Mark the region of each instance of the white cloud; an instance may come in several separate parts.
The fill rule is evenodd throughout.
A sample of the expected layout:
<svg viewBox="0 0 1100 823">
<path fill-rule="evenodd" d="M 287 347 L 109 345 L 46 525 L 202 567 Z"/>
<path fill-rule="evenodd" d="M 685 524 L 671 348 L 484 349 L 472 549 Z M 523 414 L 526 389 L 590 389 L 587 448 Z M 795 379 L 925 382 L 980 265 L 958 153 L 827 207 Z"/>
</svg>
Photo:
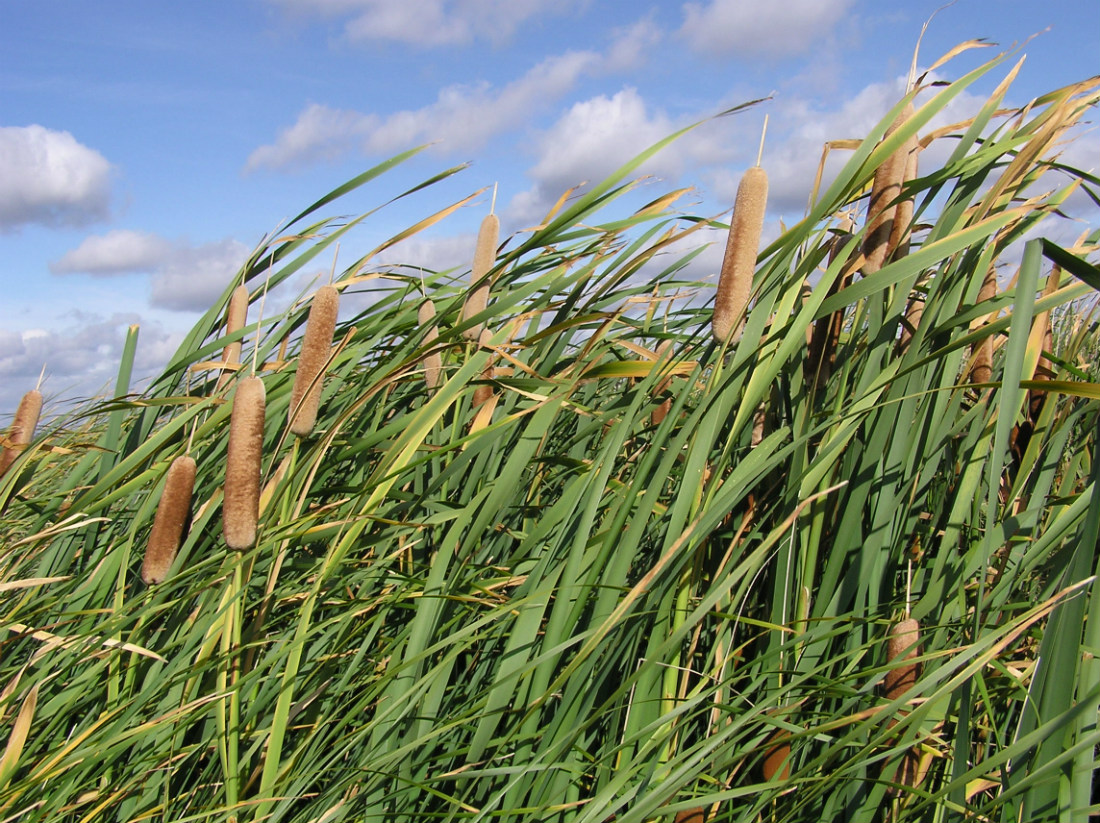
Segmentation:
<svg viewBox="0 0 1100 823">
<path fill-rule="evenodd" d="M 170 241 L 157 235 L 127 230 L 114 230 L 105 235 L 88 237 L 77 247 L 49 265 L 54 274 L 89 274 L 102 277 L 139 273 L 150 273 L 150 306 L 178 311 L 201 311 L 207 309 L 232 280 L 248 256 L 249 249 L 235 239 L 225 239 L 196 246 L 184 241 Z"/>
<path fill-rule="evenodd" d="M 246 163 L 246 171 L 253 171 L 260 168 L 283 168 L 337 158 L 351 150 L 360 143 L 377 123 L 377 117 L 353 111 L 335 109 L 319 104 L 310 104 L 302 111 L 294 125 L 281 131 L 274 144 L 259 147 L 251 153 Z"/>
<path fill-rule="evenodd" d="M 134 384 L 137 389 L 140 382 L 159 371 L 182 342 L 183 333 L 169 333 L 156 323 L 142 323 L 139 314 L 121 313 L 106 317 L 75 312 L 64 318 L 65 324 L 55 329 L 32 329 L 20 332 L 0 331 L 0 408 L 5 412 L 14 409 L 23 393 L 34 386 L 44 365 L 46 369 L 46 380 L 43 387 L 49 406 L 55 407 L 58 399 L 65 403 L 102 394 L 113 389 L 127 332 L 131 324 L 140 325 L 134 372 Z"/>
<path fill-rule="evenodd" d="M 51 226 L 82 226 L 109 216 L 111 165 L 100 153 L 81 144 L 68 132 L 50 130 L 38 124 L 25 127 L 0 127 L 0 230 L 12 230 L 31 223 Z"/>
<path fill-rule="evenodd" d="M 689 3 L 684 5 L 685 20 L 680 32 L 692 49 L 709 54 L 752 57 L 779 57 L 803 54 L 810 50 L 835 26 L 847 17 L 854 0 L 785 0 L 781 2 L 763 3 L 740 0 L 712 0 L 709 4 Z"/>
<path fill-rule="evenodd" d="M 50 271 L 56 274 L 71 273 L 85 273 L 97 276 L 108 276 L 120 274 L 151 271 L 171 253 L 171 243 L 156 235 L 128 230 L 112 230 L 105 235 L 86 237 L 77 248 L 66 253 L 58 260 L 50 264 Z"/>
<path fill-rule="evenodd" d="M 768 106 L 771 116 L 762 163 L 769 174 L 769 210 L 774 213 L 799 213 L 805 210 L 826 142 L 847 139 L 863 139 L 905 94 L 907 77 L 900 76 L 893 81 L 869 84 L 835 109 L 823 108 L 815 101 L 800 97 L 780 97 Z M 739 155 L 726 158 L 724 163 L 704 173 L 710 196 L 732 204 L 742 170 L 755 162 L 759 121 L 746 118 L 734 118 L 723 122 L 729 123 L 725 144 L 740 147 Z M 922 130 L 922 135 L 935 128 L 967 117 L 981 105 L 982 99 L 964 90 Z M 852 153 L 847 149 L 830 150 L 821 186 L 823 192 Z M 930 168 L 943 161 L 952 147 L 942 140 L 922 154 L 921 166 Z M 930 89 L 918 96 L 917 105 L 921 105 L 939 90 Z"/>
<path fill-rule="evenodd" d="M 345 32 L 352 41 L 392 41 L 423 47 L 450 45 L 467 45 L 479 39 L 501 42 L 511 37 L 519 26 L 529 19 L 545 12 L 563 13 L 575 4 L 558 0 L 426 0 L 274 0 L 270 1 L 292 12 L 335 17 L 352 17 L 345 25 Z"/>
<path fill-rule="evenodd" d="M 248 256 L 250 249 L 235 239 L 225 239 L 193 247 L 187 246 L 177 247 L 169 257 L 158 267 L 152 278 L 151 305 L 177 311 L 205 311 L 231 282 Z"/>
<path fill-rule="evenodd" d="M 495 134 L 511 129 L 570 90 L 584 72 L 596 69 L 602 61 L 594 52 L 570 52 L 563 55 L 547 58 L 518 79 L 498 89 L 486 84 L 449 86 L 441 90 L 433 103 L 418 109 L 398 111 L 383 118 L 375 114 L 336 109 L 318 104 L 308 106 L 293 125 L 280 133 L 274 144 L 259 147 L 247 158 L 246 171 L 267 168 L 283 169 L 337 157 L 356 149 L 371 155 L 389 155 L 422 143 L 437 141 L 448 151 L 470 151 L 481 147 Z"/>
<path fill-rule="evenodd" d="M 535 143 L 538 159 L 527 173 L 536 185 L 512 199 L 508 208 L 510 218 L 521 223 L 532 223 L 542 219 L 550 207 L 567 189 L 585 183 L 598 183 L 635 156 L 674 131 L 676 126 L 662 111 L 651 112 L 636 89 L 628 87 L 609 97 L 602 95 L 576 103 L 547 130 L 540 135 Z M 683 171 L 694 149 L 690 136 L 685 136 L 645 162 L 632 176 L 650 175 L 677 176 Z"/>
<path fill-rule="evenodd" d="M 646 18 L 613 33 L 613 41 L 606 55 L 605 68 L 610 71 L 626 71 L 644 64 L 650 52 L 659 44 L 663 37 L 663 31 L 652 19 Z"/>
<path fill-rule="evenodd" d="M 585 179 L 594 181 L 602 178 L 633 156 L 674 131 L 673 125 L 662 113 L 648 113 L 645 102 L 634 88 L 626 88 L 610 97 L 600 96 L 574 104 L 540 139 L 541 157 L 528 173 L 538 181 L 566 187 Z M 651 172 L 661 163 L 667 169 L 669 164 L 659 155 L 646 165 Z"/>
</svg>

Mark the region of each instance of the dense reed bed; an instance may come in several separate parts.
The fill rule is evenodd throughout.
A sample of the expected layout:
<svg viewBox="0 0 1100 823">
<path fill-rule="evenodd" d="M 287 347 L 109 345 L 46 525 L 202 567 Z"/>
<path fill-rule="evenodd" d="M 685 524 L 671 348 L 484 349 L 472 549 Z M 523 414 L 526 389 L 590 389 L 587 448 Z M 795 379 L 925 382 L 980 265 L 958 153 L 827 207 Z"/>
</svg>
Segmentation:
<svg viewBox="0 0 1100 823">
<path fill-rule="evenodd" d="M 439 272 L 376 268 L 369 254 L 335 275 L 343 305 L 307 362 L 301 346 L 309 303 L 267 316 L 235 306 L 226 332 L 226 306 L 242 281 L 254 297 L 300 272 L 366 218 L 330 222 L 318 213 L 414 153 L 391 159 L 318 201 L 260 247 L 149 389 L 130 395 L 131 335 L 115 396 L 40 428 L 0 480 L 0 741 L 0 821 L 690 821 L 1085 820 L 1091 812 L 1100 688 L 1100 599 L 1093 590 L 1100 520 L 1094 461 L 1098 420 L 1095 230 L 1072 247 L 1046 239 L 1074 190 L 1096 197 L 1098 180 L 1055 159 L 1068 129 L 1097 105 L 1096 79 L 1004 112 L 1007 81 L 970 120 L 932 133 L 928 121 L 983 75 L 1011 74 L 1002 58 L 887 114 L 802 219 L 759 253 L 746 304 L 716 341 L 711 325 L 717 271 L 689 277 L 701 228 L 727 223 L 681 216 L 671 195 L 624 215 L 633 172 L 662 142 L 528 230 Z M 886 254 L 878 202 L 867 238 L 867 200 L 879 168 L 915 140 L 949 144 L 946 162 L 889 184 L 906 207 L 908 253 Z M 193 488 L 168 531 L 173 555 L 142 581 L 145 547 L 160 544 L 159 497 L 180 454 L 194 459 Z M 291 436 L 286 424 L 311 391 L 309 436 Z M 445 205 L 380 248 L 482 200 Z M 989 341 L 989 379 L 972 383 L 976 354 Z M 988 271 L 1004 272 L 998 289 L 981 296 Z M 432 180 L 406 196 L 429 203 Z M 491 295 L 469 307 L 491 270 Z"/>
</svg>

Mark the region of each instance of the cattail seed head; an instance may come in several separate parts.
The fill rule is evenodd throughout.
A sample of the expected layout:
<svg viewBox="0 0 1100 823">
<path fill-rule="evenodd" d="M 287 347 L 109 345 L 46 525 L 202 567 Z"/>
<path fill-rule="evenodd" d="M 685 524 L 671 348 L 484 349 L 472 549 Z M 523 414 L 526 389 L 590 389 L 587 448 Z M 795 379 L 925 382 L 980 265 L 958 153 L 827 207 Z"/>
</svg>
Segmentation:
<svg viewBox="0 0 1100 823">
<path fill-rule="evenodd" d="M 898 352 L 902 353 L 907 350 L 910 343 L 920 324 L 925 305 L 925 297 L 920 294 L 912 294 L 906 308 L 898 344 Z"/>
<path fill-rule="evenodd" d="M 494 264 L 499 240 L 499 218 L 491 213 L 482 220 L 477 240 L 471 273 L 471 289 L 464 303 L 461 314 L 461 319 L 463 323 L 486 309 L 492 283 L 487 276 Z M 463 336 L 469 340 L 478 340 L 483 329 L 480 324 L 463 330 Z"/>
<path fill-rule="evenodd" d="M 987 336 L 976 343 L 972 352 L 973 360 L 969 376 L 972 383 L 986 383 L 991 381 L 993 372 L 992 366 L 993 360 L 993 336 Z M 993 299 L 997 293 L 997 283 L 995 271 L 991 267 L 987 272 L 978 296 L 978 302 L 981 303 Z"/>
<path fill-rule="evenodd" d="M 790 774 L 790 759 L 791 749 L 789 743 L 789 734 L 785 731 L 780 729 L 772 733 L 764 744 L 767 746 L 762 769 L 765 781 L 770 781 L 775 778 L 782 780 L 788 779 Z"/>
<path fill-rule="evenodd" d="M 7 438 L 10 445 L 4 447 L 0 454 L 0 476 L 5 474 L 17 457 L 31 441 L 40 416 L 43 402 L 43 397 L 40 391 L 33 389 L 24 394 L 18 406 Z"/>
<path fill-rule="evenodd" d="M 1032 375 L 1033 381 L 1048 381 L 1053 379 L 1055 375 L 1054 364 L 1045 354 L 1054 350 L 1053 330 L 1050 311 L 1045 311 L 1036 316 L 1034 322 L 1040 330 L 1041 344 L 1042 351 Z M 1028 416 L 1033 425 L 1037 424 L 1047 392 L 1041 389 L 1031 389 L 1028 394 Z M 1052 295 L 1058 289 L 1062 270 L 1057 266 L 1052 269 L 1043 292 L 1044 297 Z"/>
<path fill-rule="evenodd" d="M 292 391 L 289 414 L 291 432 L 300 437 L 310 436 L 315 425 L 318 411 L 325 368 L 329 359 L 339 308 L 339 292 L 333 285 L 326 285 L 319 288 L 314 295 L 298 360 L 298 366 Z"/>
<path fill-rule="evenodd" d="M 173 461 L 166 474 L 165 484 L 157 508 L 147 545 L 141 573 L 142 580 L 147 584 L 156 584 L 165 580 L 177 553 L 186 523 L 190 516 L 193 488 L 196 475 L 196 461 L 189 456 L 180 456 Z"/>
<path fill-rule="evenodd" d="M 909 239 L 914 211 L 914 200 L 911 196 L 901 200 L 897 204 L 891 226 L 891 231 L 888 243 L 887 259 L 896 260 L 905 257 L 909 251 Z M 907 152 L 905 167 L 901 182 L 901 187 L 918 177 L 920 147 L 918 139 L 915 134 L 900 150 Z"/>
<path fill-rule="evenodd" d="M 667 367 L 672 351 L 672 342 L 666 338 L 658 346 L 656 350 L 656 368 L 662 368 Z M 654 427 L 660 425 L 671 410 L 671 398 L 667 398 L 651 412 L 651 422 Z M 654 389 L 654 394 L 657 398 L 666 391 L 671 383 L 671 376 L 664 376 Z"/>
<path fill-rule="evenodd" d="M 886 260 L 896 212 L 896 203 L 905 177 L 910 145 L 906 143 L 887 157 L 877 169 L 874 176 L 868 208 L 867 226 L 863 246 L 865 261 L 863 269 L 864 276 L 878 271 Z M 913 114 L 913 106 L 908 104 L 887 131 L 884 138 L 888 137 Z"/>
<path fill-rule="evenodd" d="M 920 635 L 918 620 L 911 618 L 905 618 L 891 627 L 887 643 L 887 657 L 889 662 L 914 659 L 920 654 L 918 644 Z M 884 694 L 888 700 L 894 700 L 901 696 L 915 684 L 919 675 L 919 664 L 914 663 L 893 668 L 887 672 L 884 681 Z"/>
<path fill-rule="evenodd" d="M 223 509 L 223 533 L 226 544 L 234 550 L 244 550 L 253 546 L 256 540 L 259 503 L 266 395 L 264 384 L 260 378 L 253 376 L 239 382 L 234 397 L 227 454 Z"/>
<path fill-rule="evenodd" d="M 494 358 L 491 357 L 482 373 L 481 378 L 484 382 L 476 387 L 472 400 L 472 408 L 477 408 L 491 399 L 495 391 L 490 381 L 495 375 Z M 487 329 L 482 329 L 479 338 L 479 345 L 484 348 L 488 348 L 490 344 L 491 334 Z"/>
<path fill-rule="evenodd" d="M 226 318 L 226 335 L 230 335 L 242 329 L 246 323 L 249 298 L 248 288 L 242 284 L 235 289 L 228 304 Z M 223 362 L 227 365 L 239 365 L 242 348 L 242 342 L 238 340 L 226 345 L 223 355 Z M 217 386 L 219 390 L 229 382 L 232 372 L 224 369 L 219 377 Z"/>
<path fill-rule="evenodd" d="M 696 807 L 684 810 L 677 813 L 674 818 L 674 823 L 705 823 L 705 809 L 702 807 Z"/>
<path fill-rule="evenodd" d="M 425 345 L 431 345 L 439 336 L 437 328 L 433 322 L 436 313 L 433 301 L 426 299 L 420 306 L 418 310 L 418 323 L 422 326 L 428 326 L 424 339 Z M 423 360 L 425 369 L 425 384 L 430 391 L 436 389 L 440 382 L 442 367 L 442 358 L 439 352 L 431 352 L 425 356 Z"/>
<path fill-rule="evenodd" d="M 712 320 L 712 333 L 719 343 L 733 343 L 739 340 L 752 288 L 752 280 L 759 249 L 768 192 L 768 177 L 762 166 L 754 166 L 747 170 L 739 183 L 723 263 L 721 268 Z"/>
</svg>

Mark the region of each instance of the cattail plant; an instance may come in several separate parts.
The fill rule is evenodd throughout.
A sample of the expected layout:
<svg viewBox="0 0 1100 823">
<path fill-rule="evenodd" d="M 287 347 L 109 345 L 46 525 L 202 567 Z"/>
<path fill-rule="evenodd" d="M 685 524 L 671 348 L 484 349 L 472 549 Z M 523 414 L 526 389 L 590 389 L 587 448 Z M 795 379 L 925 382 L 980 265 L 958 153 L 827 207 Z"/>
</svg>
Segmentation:
<svg viewBox="0 0 1100 823">
<path fill-rule="evenodd" d="M 1055 377 L 1054 365 L 1046 354 L 1053 351 L 1053 333 L 1050 310 L 1041 312 L 1033 321 L 1041 338 L 1041 352 L 1032 376 L 1032 381 L 1050 381 Z M 1047 392 L 1043 389 L 1033 389 L 1028 392 L 1028 418 L 1033 426 L 1037 423 Z M 1052 270 L 1042 294 L 1045 298 L 1051 295 L 1059 288 L 1061 269 L 1055 266 Z"/>
<path fill-rule="evenodd" d="M 748 169 L 739 183 L 717 290 L 712 320 L 713 337 L 720 343 L 729 344 L 739 341 L 752 287 L 752 280 L 761 237 L 768 190 L 768 177 L 763 168 L 758 165 Z"/>
<path fill-rule="evenodd" d="M 919 655 L 920 626 L 916 619 L 909 617 L 898 622 L 891 627 L 887 642 L 887 657 L 890 662 L 912 660 Z M 883 777 L 905 786 L 916 786 L 923 778 L 919 745 L 907 750 L 896 765 L 886 762 L 883 766 Z M 895 700 L 903 695 L 916 684 L 920 671 L 920 663 L 908 663 L 889 670 L 884 678 L 883 693 L 887 700 Z M 890 727 L 897 722 L 891 717 Z"/>
<path fill-rule="evenodd" d="M 495 369 L 493 363 L 494 358 L 490 358 L 483 371 L 481 377 L 482 383 L 475 388 L 471 406 L 476 409 L 493 397 L 494 389 L 490 382 L 495 375 Z M 488 348 L 491 335 L 488 329 L 482 329 L 479 338 L 479 347 Z"/>
<path fill-rule="evenodd" d="M 778 729 L 769 736 L 765 743 L 766 749 L 762 769 L 764 780 L 769 781 L 776 779 L 782 781 L 788 779 L 790 774 L 790 758 L 791 750 L 789 742 L 789 734 L 784 730 Z"/>
<path fill-rule="evenodd" d="M 1032 388 L 1027 393 L 1027 412 L 1022 421 L 1012 429 L 1010 441 L 1010 449 L 1017 463 L 1021 461 L 1037 425 L 1047 396 L 1046 389 Z M 1041 348 L 1040 354 L 1031 377 L 1032 381 L 1041 382 L 1052 380 L 1055 375 L 1053 364 L 1046 354 L 1053 350 L 1053 333 L 1049 311 L 1039 313 L 1034 317 L 1031 335 Z M 1053 294 L 1059 286 L 1061 270 L 1056 265 L 1052 270 L 1042 294 L 1045 297 Z"/>
<path fill-rule="evenodd" d="M 228 304 L 226 316 L 226 336 L 230 335 L 241 330 L 246 323 L 249 300 L 249 290 L 242 284 L 235 289 Z M 223 368 L 218 380 L 217 389 L 221 390 L 231 379 L 232 367 L 239 366 L 242 347 L 242 342 L 238 340 L 227 344 L 223 353 Z"/>
<path fill-rule="evenodd" d="M 695 807 L 683 810 L 677 813 L 674 818 L 674 823 L 705 823 L 706 817 L 704 807 Z"/>
<path fill-rule="evenodd" d="M 863 246 L 864 263 L 862 271 L 865 276 L 878 271 L 887 259 L 898 199 L 907 169 L 910 146 L 907 142 L 888 156 L 881 164 L 874 175 L 868 207 L 867 223 Z M 884 135 L 885 140 L 912 116 L 913 106 L 909 102 Z"/>
<path fill-rule="evenodd" d="M 147 584 L 156 584 L 165 580 L 177 553 L 186 524 L 190 516 L 193 488 L 196 475 L 196 461 L 189 456 L 185 455 L 176 458 L 169 467 L 148 540 L 141 573 L 142 580 Z"/>
<path fill-rule="evenodd" d="M 298 366 L 292 390 L 289 413 L 289 429 L 300 438 L 311 435 L 316 422 L 325 369 L 328 363 L 339 307 L 339 292 L 333 285 L 326 285 L 319 288 L 314 295 L 298 360 Z"/>
<path fill-rule="evenodd" d="M 491 285 L 488 275 L 493 266 L 499 239 L 499 218 L 491 211 L 482 221 L 478 235 L 471 273 L 470 290 L 462 307 L 461 318 L 463 324 L 487 308 Z M 478 340 L 484 328 L 481 323 L 463 330 L 463 336 L 470 341 Z"/>
<path fill-rule="evenodd" d="M 919 622 L 910 616 L 898 622 L 891 627 L 887 643 L 887 657 L 890 662 L 915 659 L 919 654 Z M 890 669 L 886 674 L 883 687 L 885 697 L 889 700 L 897 699 L 916 684 L 920 668 L 919 663 L 911 663 Z"/>
<path fill-rule="evenodd" d="M 992 378 L 993 346 L 993 339 L 991 335 L 987 335 L 975 344 L 972 350 L 972 363 L 969 375 L 970 382 L 977 383 L 988 383 Z M 978 303 L 982 303 L 993 299 L 997 293 L 996 271 L 991 267 L 986 273 L 978 297 Z"/>
<path fill-rule="evenodd" d="M 814 323 L 808 350 L 806 376 L 809 383 L 816 386 L 824 385 L 833 372 L 845 316 L 844 309 L 838 309 L 826 317 L 819 319 Z M 849 213 L 844 213 L 831 240 L 828 259 L 831 265 L 849 240 L 854 227 L 854 223 Z M 851 271 L 846 270 L 832 282 L 826 294 L 831 297 L 847 286 L 851 281 Z"/>
<path fill-rule="evenodd" d="M 424 341 L 425 345 L 431 346 L 439 335 L 434 320 L 436 313 L 433 301 L 427 298 L 421 304 L 418 310 L 418 322 L 422 327 L 427 326 Z M 442 367 L 442 358 L 438 351 L 432 351 L 424 357 L 425 383 L 430 392 L 435 390 L 440 382 Z"/>
<path fill-rule="evenodd" d="M 244 550 L 253 546 L 256 540 L 259 503 L 266 395 L 264 384 L 260 378 L 253 376 L 238 382 L 232 410 L 227 455 L 223 509 L 223 533 L 226 544 L 234 550 Z"/>
<path fill-rule="evenodd" d="M 672 351 L 672 342 L 666 338 L 657 346 L 655 368 L 667 367 Z M 667 398 L 652 411 L 651 422 L 654 427 L 658 426 L 667 416 L 671 408 L 671 398 Z M 667 390 L 671 382 L 671 376 L 664 376 L 654 389 L 654 396 L 659 397 Z"/>
<path fill-rule="evenodd" d="M 43 397 L 39 389 L 32 389 L 24 394 L 17 408 L 12 425 L 8 432 L 7 441 L 0 455 L 0 476 L 4 475 L 18 456 L 32 440 L 42 408 Z"/>
<path fill-rule="evenodd" d="M 914 211 L 914 198 L 910 196 L 899 200 L 896 206 L 891 226 L 891 233 L 888 241 L 887 260 L 896 260 L 905 257 L 909 251 L 909 241 Z M 918 137 L 914 135 L 899 151 L 905 151 L 906 162 L 899 189 L 899 195 L 902 188 L 917 177 L 919 173 L 919 159 L 920 145 Z"/>
<path fill-rule="evenodd" d="M 925 306 L 925 295 L 916 290 L 910 297 L 906 307 L 899 337 L 897 348 L 899 354 L 904 353 L 907 349 L 921 321 Z"/>
</svg>

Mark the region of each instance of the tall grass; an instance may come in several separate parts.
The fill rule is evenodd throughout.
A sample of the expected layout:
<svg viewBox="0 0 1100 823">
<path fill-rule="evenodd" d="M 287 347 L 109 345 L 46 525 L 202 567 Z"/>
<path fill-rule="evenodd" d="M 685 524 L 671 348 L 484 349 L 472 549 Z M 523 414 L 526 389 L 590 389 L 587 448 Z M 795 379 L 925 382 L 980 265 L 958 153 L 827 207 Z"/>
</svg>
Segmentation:
<svg viewBox="0 0 1100 823">
<path fill-rule="evenodd" d="M 93 405 L 31 442 L 0 481 L 0 584 L 4 642 L 0 665 L 0 821 L 670 820 L 698 809 L 721 820 L 1084 820 L 1091 813 L 1099 696 L 1100 599 L 1091 591 L 1098 555 L 1096 326 L 1082 306 L 1100 286 L 1095 233 L 1068 249 L 1042 236 L 1075 189 L 1096 197 L 1098 180 L 1055 159 L 1062 137 L 1097 103 L 1097 80 L 1058 90 L 1003 115 L 1005 82 L 982 109 L 938 138 L 955 144 L 948 161 L 901 186 L 915 202 L 909 253 L 854 279 L 867 229 L 857 225 L 830 256 L 837 213 L 864 206 L 876 169 L 981 76 L 1002 69 L 998 59 L 939 89 L 883 140 L 908 98 L 882 119 L 804 218 L 760 253 L 741 342 L 723 347 L 710 334 L 709 285 L 687 278 L 692 238 L 713 222 L 674 214 L 672 194 L 626 216 L 602 217 L 631 190 L 630 175 L 668 138 L 503 247 L 494 264 L 493 302 L 464 322 L 469 271 L 376 270 L 368 254 L 336 277 L 346 305 L 369 292 L 368 307 L 338 322 L 312 437 L 286 435 L 304 309 L 263 318 L 252 354 L 266 395 L 255 544 L 228 550 L 219 530 L 231 406 L 216 388 L 223 316 L 237 279 L 197 325 L 159 379 L 144 394 Z M 284 282 L 368 216 L 331 223 L 315 213 L 407 158 L 406 152 L 323 197 L 252 254 L 242 282 Z M 163 475 L 188 440 L 197 467 L 191 517 L 168 579 L 148 588 L 138 578 Z M 909 616 L 921 625 L 918 657 L 890 647 L 891 627 Z M 1046 393 L 1023 452 L 1011 448 L 1031 389 Z M 1057 325 L 1051 352 L 1035 319 L 1071 305 L 1082 326 Z M 827 380 L 806 345 L 817 322 L 830 324 Z M 994 341 L 991 380 L 970 384 L 971 350 Z M 919 294 L 924 309 L 905 347 L 897 346 L 907 305 Z M 1013 276 L 990 300 L 977 299 L 987 271 L 1008 269 Z M 429 214 L 380 250 L 446 217 L 470 198 Z M 1050 361 L 1051 379 L 1031 380 L 1041 356 Z M 465 339 L 474 322 L 488 329 L 483 345 Z M 1056 263 L 1061 285 L 1043 292 Z"/>
</svg>

